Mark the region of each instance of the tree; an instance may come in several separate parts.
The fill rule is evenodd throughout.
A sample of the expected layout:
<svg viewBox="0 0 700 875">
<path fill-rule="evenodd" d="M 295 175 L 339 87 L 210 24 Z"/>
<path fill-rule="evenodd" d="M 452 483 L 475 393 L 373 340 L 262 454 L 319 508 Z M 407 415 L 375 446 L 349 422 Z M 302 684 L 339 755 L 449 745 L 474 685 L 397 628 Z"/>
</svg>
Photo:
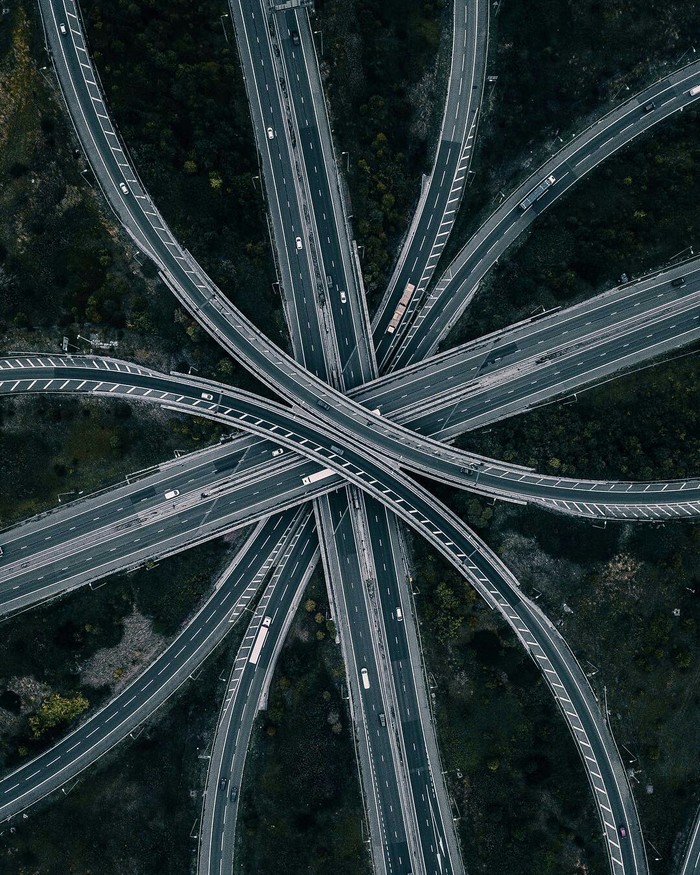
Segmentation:
<svg viewBox="0 0 700 875">
<path fill-rule="evenodd" d="M 80 694 L 70 697 L 65 697 L 58 693 L 54 693 L 42 702 L 36 714 L 29 717 L 29 722 L 32 738 L 37 739 L 41 738 L 45 733 L 61 724 L 70 722 L 89 707 L 89 701 Z"/>
</svg>

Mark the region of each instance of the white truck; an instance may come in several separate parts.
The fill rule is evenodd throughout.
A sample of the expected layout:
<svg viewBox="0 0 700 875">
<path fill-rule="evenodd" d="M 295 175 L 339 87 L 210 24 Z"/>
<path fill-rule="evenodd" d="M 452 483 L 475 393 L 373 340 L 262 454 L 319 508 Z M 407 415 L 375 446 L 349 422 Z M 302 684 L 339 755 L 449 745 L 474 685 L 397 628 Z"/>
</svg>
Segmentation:
<svg viewBox="0 0 700 875">
<path fill-rule="evenodd" d="M 334 475 L 335 471 L 329 468 L 325 468 L 311 474 L 302 478 L 302 483 L 305 485 L 309 485 L 328 478 Z"/>
<path fill-rule="evenodd" d="M 266 615 L 263 620 L 249 657 L 249 662 L 254 665 L 257 664 L 261 651 L 268 633 L 272 618 Z"/>
<path fill-rule="evenodd" d="M 531 207 L 535 202 L 543 196 L 556 181 L 556 179 L 552 174 L 540 182 L 536 187 L 532 189 L 519 205 L 521 210 L 525 211 Z"/>
</svg>

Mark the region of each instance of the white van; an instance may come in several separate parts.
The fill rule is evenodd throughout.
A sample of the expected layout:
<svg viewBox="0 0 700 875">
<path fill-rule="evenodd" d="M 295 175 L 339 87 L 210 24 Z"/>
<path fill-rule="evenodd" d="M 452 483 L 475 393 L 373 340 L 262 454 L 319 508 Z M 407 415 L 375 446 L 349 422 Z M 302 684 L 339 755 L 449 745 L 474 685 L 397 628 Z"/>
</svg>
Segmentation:
<svg viewBox="0 0 700 875">
<path fill-rule="evenodd" d="M 365 668 L 361 668 L 361 676 L 362 682 L 364 689 L 370 689 L 370 683 L 368 674 L 368 670 Z"/>
<path fill-rule="evenodd" d="M 402 621 L 403 619 L 402 611 L 400 607 L 396 607 L 396 617 L 397 621 Z"/>
</svg>

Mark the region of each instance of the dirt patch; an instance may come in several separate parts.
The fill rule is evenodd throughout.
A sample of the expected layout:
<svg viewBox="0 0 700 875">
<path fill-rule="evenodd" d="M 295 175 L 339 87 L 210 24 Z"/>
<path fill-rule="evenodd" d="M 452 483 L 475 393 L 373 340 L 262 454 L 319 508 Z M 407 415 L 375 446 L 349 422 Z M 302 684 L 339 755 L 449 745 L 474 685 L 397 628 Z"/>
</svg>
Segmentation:
<svg viewBox="0 0 700 875">
<path fill-rule="evenodd" d="M 110 686 L 114 693 L 124 687 L 140 668 L 152 662 L 155 655 L 164 645 L 164 637 L 154 632 L 152 620 L 135 611 L 123 619 L 123 637 L 116 646 L 99 650 L 81 666 L 81 683 L 87 686 L 96 687 Z"/>
</svg>

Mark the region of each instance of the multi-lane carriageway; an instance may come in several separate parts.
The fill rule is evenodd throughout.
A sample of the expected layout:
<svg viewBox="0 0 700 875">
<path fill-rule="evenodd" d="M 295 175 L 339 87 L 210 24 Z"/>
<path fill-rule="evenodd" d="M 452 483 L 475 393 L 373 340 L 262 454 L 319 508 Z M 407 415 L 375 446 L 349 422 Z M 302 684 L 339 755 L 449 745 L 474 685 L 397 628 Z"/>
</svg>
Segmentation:
<svg viewBox="0 0 700 875">
<path fill-rule="evenodd" d="M 596 721 L 592 694 L 584 676 L 556 633 L 521 593 L 514 579 L 482 542 L 423 489 L 375 459 L 372 454 L 347 445 L 341 460 L 328 446 L 338 435 L 323 435 L 314 424 L 307 425 L 278 405 L 257 403 L 258 407 L 266 406 L 265 419 L 238 411 L 238 423 L 251 431 L 268 434 L 289 447 L 301 445 L 305 454 L 321 459 L 373 495 L 430 542 L 469 579 L 492 608 L 499 610 L 542 669 L 561 705 L 594 786 L 602 823 L 608 824 L 608 851 L 615 872 L 639 871 L 633 855 L 643 853 L 635 836 L 637 817 L 623 777 L 616 773 L 614 750 L 603 721 Z M 619 817 L 629 824 L 632 840 L 621 852 L 614 823 Z M 619 854 L 632 855 L 625 865 Z M 277 430 L 284 423 L 284 432 Z"/>
<path fill-rule="evenodd" d="M 364 445 L 298 411 L 291 412 L 274 403 L 261 400 L 225 385 L 181 376 L 164 376 L 153 370 L 97 357 L 46 356 L 0 360 L 0 393 L 38 392 L 98 394 L 146 401 L 217 419 L 227 425 L 270 435 L 255 421 L 265 422 L 274 410 L 273 440 L 315 458 L 322 466 L 345 472 L 343 461 L 349 451 Z M 436 445 L 442 457 L 432 450 L 432 443 L 416 437 L 413 447 L 404 444 L 397 452 L 392 440 L 383 441 L 383 418 L 366 414 L 379 425 L 368 443 L 383 459 L 392 460 L 405 470 L 431 474 L 438 479 L 463 487 L 518 501 L 530 501 L 547 507 L 569 509 L 582 515 L 605 518 L 659 518 L 694 515 L 698 512 L 699 484 L 698 479 L 652 483 L 584 481 L 540 475 L 520 468 Z M 324 455 L 314 457 L 296 433 L 307 432 L 326 444 Z M 279 456 L 273 464 L 282 469 L 292 462 Z M 338 446 L 346 449 L 337 454 Z"/>
<path fill-rule="evenodd" d="M 458 253 L 432 289 L 419 302 L 415 297 L 398 330 L 392 335 L 390 359 L 385 353 L 384 361 L 394 369 L 411 364 L 432 354 L 464 311 L 476 292 L 482 279 L 517 237 L 525 231 L 540 214 L 604 160 L 647 130 L 700 101 L 700 92 L 692 93 L 695 85 L 700 84 L 700 61 L 695 61 L 670 74 L 615 108 L 573 139 L 507 196 Z M 536 184 L 552 175 L 556 181 L 542 198 L 524 212 L 519 206 L 523 199 Z M 651 112 L 644 111 L 651 104 L 655 105 Z M 382 340 L 375 335 L 375 344 Z"/>
<path fill-rule="evenodd" d="M 157 229 L 155 229 L 158 237 L 158 242 L 153 238 L 154 242 L 156 243 L 155 250 L 158 253 L 157 258 L 163 256 L 165 251 L 162 244 L 164 243 L 164 237 L 167 237 L 167 232 L 165 228 L 161 226 Z M 217 321 L 217 316 L 208 309 L 206 321 L 213 333 L 217 333 L 217 330 L 222 330 L 217 328 L 213 323 Z M 225 306 L 220 302 L 217 304 L 213 305 L 214 309 L 219 311 L 221 315 L 230 316 L 234 314 L 228 313 L 224 313 Z M 223 321 L 228 321 L 229 323 L 228 327 L 231 328 L 231 319 L 225 320 Z M 251 354 L 251 350 L 248 346 L 247 356 Z M 244 326 L 244 333 L 248 331 L 248 326 Z M 193 292 L 194 298 L 197 299 L 197 292 Z M 154 212 L 149 213 L 154 216 L 158 215 Z M 238 342 L 242 338 L 239 334 Z M 174 266 L 170 263 L 169 267 L 171 268 Z M 192 270 L 192 273 L 196 273 L 196 270 Z M 240 327 L 240 321 L 237 326 Z M 188 294 L 184 291 L 185 296 Z M 117 160 L 117 164 L 121 165 Z M 198 290 L 201 286 L 197 286 Z M 180 293 L 184 290 L 180 289 Z M 277 376 L 280 376 L 279 371 Z M 173 244 L 167 244 L 170 245 L 175 245 Z M 204 285 L 206 286 L 206 282 Z"/>
</svg>

